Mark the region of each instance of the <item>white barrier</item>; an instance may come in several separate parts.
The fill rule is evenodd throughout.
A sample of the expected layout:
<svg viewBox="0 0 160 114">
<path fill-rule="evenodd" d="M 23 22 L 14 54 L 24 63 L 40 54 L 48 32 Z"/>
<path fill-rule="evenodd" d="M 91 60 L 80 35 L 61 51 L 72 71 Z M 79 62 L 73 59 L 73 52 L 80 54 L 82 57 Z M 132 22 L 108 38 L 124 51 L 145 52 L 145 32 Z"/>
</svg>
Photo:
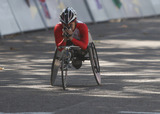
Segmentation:
<svg viewBox="0 0 160 114">
<path fill-rule="evenodd" d="M 97 22 L 105 21 L 109 20 L 109 19 L 103 7 L 102 2 L 101 0 L 86 0 L 87 3 L 89 7 L 93 17 L 94 21 Z"/>
<path fill-rule="evenodd" d="M 124 7 L 119 8 L 114 4 L 112 0 L 102 0 L 102 4 L 106 14 L 107 14 L 108 18 L 110 19 L 114 19 L 125 18 L 126 16 L 125 12 L 124 11 Z"/>
<path fill-rule="evenodd" d="M 16 22 L 12 13 L 12 10 L 10 8 L 7 0 L 1 0 L 0 9 L 0 16 L 1 14 L 0 19 L 0 34 L 3 35 L 15 33 L 20 32 L 19 28 L 18 27 Z"/>
<path fill-rule="evenodd" d="M 59 21 L 59 14 L 61 11 L 59 2 L 56 0 L 47 0 L 44 2 L 40 2 L 39 0 L 35 0 L 36 3 L 39 10 L 40 10 L 40 14 L 42 15 L 42 20 L 43 20 L 46 27 L 52 27 L 56 25 Z M 48 9 L 45 9 L 46 8 Z"/>
<path fill-rule="evenodd" d="M 83 21 L 87 23 L 92 22 L 97 22 L 106 21 L 112 19 L 126 18 L 143 17 L 148 16 L 159 15 L 160 13 L 160 0 L 117 0 L 117 1 L 121 3 L 121 6 L 117 6 L 115 2 L 116 0 L 63 0 L 1 0 L 0 9 L 0 34 L 1 36 L 5 35 L 19 32 L 28 31 L 47 28 L 50 27 L 54 27 L 59 21 L 59 15 L 62 10 L 63 9 L 67 7 L 72 7 L 77 11 L 78 19 Z"/>
<path fill-rule="evenodd" d="M 160 14 L 160 0 L 151 0 L 151 2 L 153 6 L 154 10 L 156 13 L 156 15 Z"/>
<path fill-rule="evenodd" d="M 39 1 L 35 0 L 42 16 L 42 20 L 43 19 L 46 26 L 47 27 L 54 27 L 59 21 L 59 15 L 62 10 L 67 7 L 72 7 L 76 10 L 78 19 L 84 22 L 92 22 L 91 18 L 90 17 L 87 9 L 86 9 L 84 1 L 76 0 L 66 0 L 68 1 L 64 0 L 46 0 L 44 4 L 46 4 L 47 8 L 48 8 L 48 12 L 50 16 L 51 17 L 48 17 L 46 16 L 42 5 Z"/>
<path fill-rule="evenodd" d="M 16 19 L 21 30 L 22 31 L 28 31 L 33 30 L 40 29 L 44 28 L 44 25 L 41 19 L 37 9 L 33 0 L 30 0 L 30 6 L 27 5 L 25 1 L 26 0 L 8 0 L 9 3 L 14 15 L 15 15 L 16 18 L 14 19 Z"/>
<path fill-rule="evenodd" d="M 147 16 L 151 16 L 156 15 L 156 13 L 154 9 L 150 0 L 139 0 L 140 4 L 140 7 L 142 12 L 142 16 L 145 16 L 143 17 Z M 160 2 L 160 1 L 159 0 L 159 2 Z"/>
<path fill-rule="evenodd" d="M 123 5 L 126 16 L 126 18 L 142 17 L 142 13 L 140 7 L 140 2 L 139 1 L 141 0 L 121 0 L 121 1 Z"/>
</svg>

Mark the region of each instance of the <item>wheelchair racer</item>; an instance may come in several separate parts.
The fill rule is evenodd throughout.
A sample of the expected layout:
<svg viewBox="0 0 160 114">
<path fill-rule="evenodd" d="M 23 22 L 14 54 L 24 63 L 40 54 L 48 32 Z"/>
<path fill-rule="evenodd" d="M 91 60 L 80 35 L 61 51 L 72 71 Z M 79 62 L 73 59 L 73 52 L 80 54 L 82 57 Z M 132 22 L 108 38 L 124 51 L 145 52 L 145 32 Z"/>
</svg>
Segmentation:
<svg viewBox="0 0 160 114">
<path fill-rule="evenodd" d="M 84 51 L 87 49 L 87 48 L 89 40 L 88 29 L 87 25 L 84 23 L 78 20 L 77 19 L 77 15 L 75 10 L 71 7 L 66 7 L 68 8 L 64 9 L 60 15 L 60 23 L 57 24 L 54 28 L 54 30 L 55 42 L 58 50 L 61 51 L 63 50 L 58 49 L 59 46 L 67 46 L 72 45 L 79 46 L 83 52 Z M 77 59 L 72 61 L 72 64 L 75 68 L 79 69 L 81 67 L 82 63 L 82 61 L 79 61 L 78 58 Z"/>
</svg>

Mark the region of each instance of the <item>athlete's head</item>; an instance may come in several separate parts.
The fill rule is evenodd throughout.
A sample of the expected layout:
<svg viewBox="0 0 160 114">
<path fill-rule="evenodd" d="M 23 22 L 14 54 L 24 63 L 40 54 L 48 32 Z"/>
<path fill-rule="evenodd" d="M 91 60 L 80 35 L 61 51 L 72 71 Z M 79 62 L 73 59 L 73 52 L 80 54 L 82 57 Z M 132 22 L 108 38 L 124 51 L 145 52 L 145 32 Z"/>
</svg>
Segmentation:
<svg viewBox="0 0 160 114">
<path fill-rule="evenodd" d="M 77 15 L 75 10 L 71 7 L 66 7 L 68 8 L 64 9 L 60 15 L 60 21 L 65 24 L 69 24 L 77 18 Z"/>
<path fill-rule="evenodd" d="M 60 15 L 60 21 L 62 22 L 63 26 L 67 26 L 65 27 L 70 28 L 73 30 L 74 30 L 76 23 L 77 15 L 75 10 L 71 7 L 68 7 L 64 9 Z"/>
</svg>

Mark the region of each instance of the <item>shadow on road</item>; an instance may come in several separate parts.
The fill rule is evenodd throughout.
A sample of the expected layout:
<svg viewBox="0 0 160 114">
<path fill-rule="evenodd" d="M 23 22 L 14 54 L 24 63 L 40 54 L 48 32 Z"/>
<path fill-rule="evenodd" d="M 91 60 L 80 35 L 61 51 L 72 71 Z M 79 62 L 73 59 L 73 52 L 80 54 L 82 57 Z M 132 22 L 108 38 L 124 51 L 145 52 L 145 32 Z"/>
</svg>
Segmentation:
<svg viewBox="0 0 160 114">
<path fill-rule="evenodd" d="M 0 70 L 0 112 L 51 112 L 54 114 L 69 114 L 82 113 L 95 114 L 99 113 L 110 114 L 120 113 L 124 111 L 147 112 L 160 112 L 159 108 L 160 80 L 159 76 L 160 58 L 159 60 L 160 52 L 160 46 L 159 37 L 160 33 L 159 26 L 160 22 L 155 20 L 154 22 L 149 19 L 136 21 L 132 20 L 119 23 L 98 23 L 100 24 L 88 25 L 92 34 L 97 48 L 101 66 L 102 84 L 101 86 L 97 86 L 92 72 L 88 62 L 84 63 L 83 67 L 77 71 L 74 70 L 70 72 L 68 79 L 68 87 L 67 91 L 63 91 L 61 85 L 61 78 L 58 76 L 55 87 L 50 86 L 50 71 L 55 45 L 52 30 L 29 33 L 11 38 L 0 39 L 0 67 L 4 67 L 4 70 Z"/>
</svg>

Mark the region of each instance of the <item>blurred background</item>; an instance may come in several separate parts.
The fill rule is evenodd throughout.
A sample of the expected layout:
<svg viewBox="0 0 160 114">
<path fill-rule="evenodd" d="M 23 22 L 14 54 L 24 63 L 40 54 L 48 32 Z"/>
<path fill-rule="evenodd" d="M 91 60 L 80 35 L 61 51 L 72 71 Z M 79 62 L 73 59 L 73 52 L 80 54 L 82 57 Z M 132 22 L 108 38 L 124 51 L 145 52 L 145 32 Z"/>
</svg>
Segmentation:
<svg viewBox="0 0 160 114">
<path fill-rule="evenodd" d="M 18 33 L 22 33 L 27 31 L 31 31 L 43 29 L 47 29 L 55 26 L 59 21 L 59 15 L 62 10 L 63 9 L 67 7 L 72 7 L 77 11 L 78 19 L 86 23 L 91 23 L 102 22 L 111 20 L 116 19 L 140 18 L 151 16 L 155 16 L 160 14 L 160 0 L 1 0 L 0 9 L 0 34 L 2 38 L 5 34 L 6 35 Z"/>
</svg>

